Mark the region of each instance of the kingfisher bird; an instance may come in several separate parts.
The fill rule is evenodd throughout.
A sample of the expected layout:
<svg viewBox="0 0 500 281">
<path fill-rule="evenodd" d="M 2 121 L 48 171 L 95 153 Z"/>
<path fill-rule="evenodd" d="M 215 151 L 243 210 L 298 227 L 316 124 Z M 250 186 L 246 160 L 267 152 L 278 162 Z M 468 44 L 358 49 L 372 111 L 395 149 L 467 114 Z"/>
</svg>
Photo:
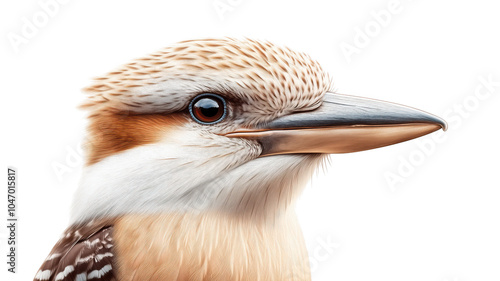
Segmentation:
<svg viewBox="0 0 500 281">
<path fill-rule="evenodd" d="M 333 90 L 331 77 L 308 55 L 264 41 L 225 38 L 183 41 L 131 62 L 95 80 L 85 90 L 87 97 L 82 107 L 88 111 L 88 126 L 85 149 L 86 161 L 79 186 L 73 200 L 69 226 L 35 275 L 34 281 L 103 280 L 177 280 L 181 281 L 256 280 L 310 280 L 309 260 L 302 233 L 294 209 L 296 199 L 317 167 L 323 164 L 329 154 L 361 151 L 399 143 L 445 128 L 445 121 L 431 114 L 412 108 L 387 102 L 340 94 Z"/>
</svg>

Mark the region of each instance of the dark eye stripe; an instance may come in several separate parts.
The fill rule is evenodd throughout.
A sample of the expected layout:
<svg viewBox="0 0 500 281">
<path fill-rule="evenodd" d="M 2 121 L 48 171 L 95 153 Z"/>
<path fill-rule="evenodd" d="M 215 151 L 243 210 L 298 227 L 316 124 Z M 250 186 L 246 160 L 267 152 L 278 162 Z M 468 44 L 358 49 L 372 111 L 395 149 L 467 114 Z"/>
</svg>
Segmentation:
<svg viewBox="0 0 500 281">
<path fill-rule="evenodd" d="M 226 114 L 226 103 L 224 99 L 220 96 L 215 94 L 209 93 L 205 93 L 199 95 L 192 100 L 189 106 L 189 110 L 191 115 L 194 120 L 202 124 L 214 124 L 220 121 L 225 118 Z"/>
</svg>

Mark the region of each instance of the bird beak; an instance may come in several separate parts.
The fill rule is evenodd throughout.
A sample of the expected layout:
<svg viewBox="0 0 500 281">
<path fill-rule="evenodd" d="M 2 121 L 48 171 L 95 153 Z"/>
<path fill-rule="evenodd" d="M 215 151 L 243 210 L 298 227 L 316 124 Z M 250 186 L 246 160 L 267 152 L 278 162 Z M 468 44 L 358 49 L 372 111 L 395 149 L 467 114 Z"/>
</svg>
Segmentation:
<svg viewBox="0 0 500 281">
<path fill-rule="evenodd" d="M 315 110 L 311 111 L 296 113 L 277 118 L 269 123 L 253 128 L 243 129 L 226 134 L 227 137 L 234 137 L 251 139 L 259 141 L 263 146 L 262 156 L 281 154 L 306 153 L 344 153 L 362 151 L 390 145 L 416 138 L 430 133 L 440 129 L 446 130 L 447 126 L 445 121 L 436 116 L 413 108 L 387 102 L 327 92 L 321 106 Z"/>
</svg>

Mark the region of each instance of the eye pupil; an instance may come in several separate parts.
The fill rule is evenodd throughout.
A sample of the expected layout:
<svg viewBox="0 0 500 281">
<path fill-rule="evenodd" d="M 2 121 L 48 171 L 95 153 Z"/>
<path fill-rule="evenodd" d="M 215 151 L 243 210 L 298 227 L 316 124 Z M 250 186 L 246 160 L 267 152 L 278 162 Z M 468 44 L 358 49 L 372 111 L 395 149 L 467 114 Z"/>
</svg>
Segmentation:
<svg viewBox="0 0 500 281">
<path fill-rule="evenodd" d="M 219 104 L 215 101 L 211 99 L 207 98 L 203 98 L 198 101 L 194 105 L 196 109 L 200 111 L 201 114 L 207 117 L 211 117 L 216 116 L 220 109 Z"/>
<path fill-rule="evenodd" d="M 192 116 L 197 122 L 204 124 L 212 124 L 216 123 L 221 120 L 225 117 L 226 110 L 225 106 L 225 102 L 222 97 L 214 94 L 201 94 L 194 99 L 191 103 L 189 109 Z"/>
</svg>

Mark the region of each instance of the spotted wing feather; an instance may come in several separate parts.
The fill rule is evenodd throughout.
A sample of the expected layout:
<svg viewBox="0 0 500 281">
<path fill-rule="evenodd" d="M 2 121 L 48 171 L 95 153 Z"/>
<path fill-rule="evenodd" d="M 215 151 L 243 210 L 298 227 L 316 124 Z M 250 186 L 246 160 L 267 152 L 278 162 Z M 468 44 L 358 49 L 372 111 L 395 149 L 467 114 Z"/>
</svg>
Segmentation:
<svg viewBox="0 0 500 281">
<path fill-rule="evenodd" d="M 33 281 L 112 281 L 116 280 L 114 269 L 113 259 L 114 255 L 113 250 L 112 226 L 103 222 L 91 222 L 83 225 L 73 226 L 67 229 L 62 237 L 55 246 L 40 268 Z"/>
</svg>

